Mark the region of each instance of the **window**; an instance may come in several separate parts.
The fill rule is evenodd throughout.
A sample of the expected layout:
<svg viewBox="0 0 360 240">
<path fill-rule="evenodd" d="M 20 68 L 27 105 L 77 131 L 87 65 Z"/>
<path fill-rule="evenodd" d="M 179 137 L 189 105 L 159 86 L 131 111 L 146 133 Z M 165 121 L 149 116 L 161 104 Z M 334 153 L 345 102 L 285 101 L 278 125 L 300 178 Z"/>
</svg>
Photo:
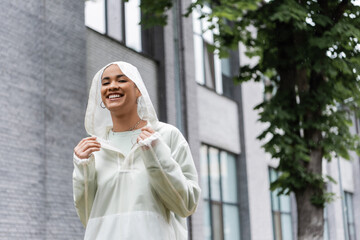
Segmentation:
<svg viewBox="0 0 360 240">
<path fill-rule="evenodd" d="M 351 240 L 356 240 L 355 225 L 354 216 L 353 201 L 353 197 L 352 193 L 346 192 L 345 193 L 345 212 L 347 220 L 348 230 L 348 239 Z"/>
<path fill-rule="evenodd" d="M 278 195 L 278 190 L 274 190 L 276 191 L 271 191 L 271 202 L 272 210 L 273 230 L 274 240 L 292 240 L 293 238 L 291 211 L 291 201 L 289 195 Z M 279 173 L 275 169 L 271 168 L 269 169 L 270 181 L 271 182 L 275 181 L 279 177 Z"/>
<path fill-rule="evenodd" d="M 219 94 L 224 94 L 231 97 L 232 96 L 231 92 L 233 84 L 232 83 L 232 77 L 230 63 L 230 58 L 224 59 L 220 59 L 217 53 L 210 51 L 208 47 L 214 44 L 213 35 L 214 32 L 218 31 L 217 29 L 209 30 L 205 31 L 210 25 L 206 18 L 199 19 L 202 13 L 211 13 L 211 8 L 205 5 L 201 10 L 197 9 L 193 10 L 193 21 L 194 43 L 195 74 L 197 83 L 207 86 L 209 88 L 213 89 Z"/>
<path fill-rule="evenodd" d="M 201 161 L 202 193 L 204 201 L 205 239 L 208 240 L 240 240 L 239 206 L 238 199 L 236 161 L 235 155 L 229 153 L 206 145 L 201 145 Z"/>
<path fill-rule="evenodd" d="M 140 0 L 132 0 L 125 3 L 123 0 L 89 0 L 85 2 L 85 25 L 100 33 L 104 34 L 123 43 L 127 46 L 139 52 L 142 51 L 141 32 L 141 27 L 139 23 L 141 19 Z"/>
</svg>

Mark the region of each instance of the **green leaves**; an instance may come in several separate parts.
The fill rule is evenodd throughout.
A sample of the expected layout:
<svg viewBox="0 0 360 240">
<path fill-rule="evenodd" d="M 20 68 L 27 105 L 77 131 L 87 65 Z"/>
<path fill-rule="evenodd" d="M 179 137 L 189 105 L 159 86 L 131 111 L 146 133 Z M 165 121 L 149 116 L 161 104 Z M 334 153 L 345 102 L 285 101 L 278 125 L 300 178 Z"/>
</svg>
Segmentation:
<svg viewBox="0 0 360 240">
<path fill-rule="evenodd" d="M 278 189 L 279 193 L 300 192 L 307 188 L 315 189 L 316 195 L 312 196 L 311 203 L 320 207 L 333 198 L 333 194 L 325 192 L 326 181 L 334 181 L 329 177 L 323 177 L 321 171 L 321 163 L 323 159 L 331 160 L 334 155 L 350 159 L 349 151 L 360 153 L 360 138 L 349 131 L 351 120 L 349 113 L 353 113 L 360 117 L 360 28 L 360 8 L 350 3 L 342 5 L 341 1 L 313 1 L 273 0 L 268 2 L 257 0 L 197 0 L 189 6 L 185 16 L 189 16 L 194 9 L 200 9 L 204 6 L 211 6 L 212 12 L 204 12 L 201 17 L 209 22 L 209 29 L 216 27 L 219 31 L 214 36 L 215 43 L 211 50 L 218 51 L 221 57 L 227 56 L 229 50 L 237 48 L 239 40 L 246 46 L 246 56 L 259 58 L 259 62 L 253 66 L 248 65 L 240 67 L 237 83 L 253 80 L 260 82 L 266 80 L 267 84 L 265 88 L 267 97 L 255 108 L 260 111 L 259 121 L 266 123 L 268 127 L 257 138 L 266 141 L 263 147 L 273 158 L 281 160 L 278 168 L 283 174 L 271 185 L 271 189 Z M 143 0 L 141 6 L 145 16 L 142 24 L 165 24 L 167 20 L 165 11 L 172 7 L 172 1 L 166 0 L 153 1 Z M 317 171 L 312 170 L 315 163 Z"/>
<path fill-rule="evenodd" d="M 294 26 L 296 26 L 301 29 L 302 29 L 306 26 L 305 24 L 305 20 L 307 16 L 307 11 L 303 6 L 292 0 L 287 0 L 283 1 L 273 1 L 273 3 L 277 5 L 274 9 L 273 13 L 268 18 L 272 21 L 284 22 L 285 23 L 293 22 Z"/>
<path fill-rule="evenodd" d="M 142 18 L 140 24 L 146 28 L 152 27 L 158 25 L 159 25 L 163 26 L 167 24 L 167 16 L 166 11 L 172 7 L 173 5 L 173 1 L 171 0 L 158 0 L 154 1 L 148 0 L 141 0 L 140 6 L 141 8 L 142 14 Z"/>
</svg>

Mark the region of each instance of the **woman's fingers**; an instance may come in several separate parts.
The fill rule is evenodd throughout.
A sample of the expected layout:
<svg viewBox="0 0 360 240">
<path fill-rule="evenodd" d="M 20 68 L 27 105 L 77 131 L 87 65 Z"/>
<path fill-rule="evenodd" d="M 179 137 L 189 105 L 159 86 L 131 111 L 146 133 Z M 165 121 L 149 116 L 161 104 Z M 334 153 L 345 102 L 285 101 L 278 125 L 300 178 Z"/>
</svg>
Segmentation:
<svg viewBox="0 0 360 240">
<path fill-rule="evenodd" d="M 100 143 L 96 141 L 96 137 L 89 137 L 81 140 L 78 145 L 74 148 L 74 152 L 76 156 L 82 159 L 87 158 L 89 157 L 91 153 L 95 151 L 99 151 L 101 147 L 101 145 Z"/>
<path fill-rule="evenodd" d="M 152 134 L 152 133 L 145 131 L 143 131 L 140 135 L 144 136 L 146 138 L 151 136 Z"/>
<path fill-rule="evenodd" d="M 137 139 L 137 143 L 138 142 L 147 138 L 148 136 L 142 132 L 141 132 L 138 137 Z"/>
<path fill-rule="evenodd" d="M 98 143 L 96 140 L 95 136 L 94 138 L 86 138 L 80 141 L 78 145 L 80 147 L 87 145 L 89 143 Z"/>
<path fill-rule="evenodd" d="M 137 139 L 137 143 L 138 142 L 145 139 L 149 137 L 154 133 L 156 132 L 149 127 L 145 127 L 140 130 L 142 130 Z"/>
<path fill-rule="evenodd" d="M 84 151 L 88 148 L 91 147 L 101 147 L 100 143 L 99 143 L 95 141 L 88 141 L 84 142 L 80 144 L 75 148 L 80 151 Z"/>
<path fill-rule="evenodd" d="M 86 137 L 88 138 L 84 138 L 78 143 L 80 144 L 90 140 L 91 141 L 92 140 L 96 140 L 96 137 Z"/>
<path fill-rule="evenodd" d="M 79 149 L 83 150 L 81 151 L 85 151 L 90 148 L 95 147 L 99 148 L 102 146 L 98 143 L 87 143 Z"/>
<path fill-rule="evenodd" d="M 94 147 L 92 148 L 87 149 L 84 153 L 84 156 L 88 156 L 86 158 L 90 157 L 90 154 L 96 151 L 100 151 L 100 148 Z"/>
<path fill-rule="evenodd" d="M 146 127 L 141 128 L 142 132 L 146 131 L 147 132 L 151 133 L 152 134 L 156 132 L 149 126 L 144 126 Z"/>
</svg>

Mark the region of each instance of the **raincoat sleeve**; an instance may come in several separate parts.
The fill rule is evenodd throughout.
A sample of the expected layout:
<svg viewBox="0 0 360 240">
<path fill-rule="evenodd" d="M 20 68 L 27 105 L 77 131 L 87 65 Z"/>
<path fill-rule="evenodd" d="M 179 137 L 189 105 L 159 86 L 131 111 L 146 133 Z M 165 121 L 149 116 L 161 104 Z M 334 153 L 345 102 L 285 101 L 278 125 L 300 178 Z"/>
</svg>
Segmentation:
<svg viewBox="0 0 360 240">
<path fill-rule="evenodd" d="M 93 154 L 87 159 L 79 159 L 74 153 L 73 160 L 74 164 L 73 179 L 73 190 L 74 202 L 76 209 L 78 215 L 80 219 L 84 226 L 86 226 L 95 196 L 96 191 L 97 187 L 96 179 L 95 162 L 95 158 Z"/>
<path fill-rule="evenodd" d="M 151 137 L 139 142 L 142 147 L 142 156 L 149 175 L 151 184 L 163 203 L 169 210 L 182 217 L 186 217 L 194 213 L 196 209 L 201 191 L 198 184 L 198 178 L 197 173 L 190 150 L 189 145 L 181 134 L 179 130 L 172 130 L 171 137 L 171 141 L 170 146 L 164 142 L 159 133 L 155 133 Z"/>
</svg>

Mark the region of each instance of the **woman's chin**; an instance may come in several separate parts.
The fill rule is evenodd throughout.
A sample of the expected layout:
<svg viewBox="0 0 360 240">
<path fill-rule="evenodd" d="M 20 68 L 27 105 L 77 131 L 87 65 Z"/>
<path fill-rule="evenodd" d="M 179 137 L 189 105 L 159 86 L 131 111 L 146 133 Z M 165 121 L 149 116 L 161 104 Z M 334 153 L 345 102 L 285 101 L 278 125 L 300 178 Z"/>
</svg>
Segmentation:
<svg viewBox="0 0 360 240">
<path fill-rule="evenodd" d="M 121 105 L 115 104 L 111 104 L 107 106 L 107 109 L 111 112 L 122 112 L 124 111 L 124 107 Z"/>
</svg>

